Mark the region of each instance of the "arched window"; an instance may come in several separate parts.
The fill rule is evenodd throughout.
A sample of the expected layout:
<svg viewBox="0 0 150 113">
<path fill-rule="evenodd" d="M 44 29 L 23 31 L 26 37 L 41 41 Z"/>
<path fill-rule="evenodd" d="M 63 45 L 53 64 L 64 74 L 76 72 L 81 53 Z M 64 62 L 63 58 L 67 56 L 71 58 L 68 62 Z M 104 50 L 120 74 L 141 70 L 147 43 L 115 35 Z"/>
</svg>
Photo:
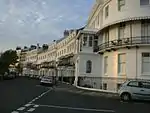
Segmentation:
<svg viewBox="0 0 150 113">
<path fill-rule="evenodd" d="M 88 60 L 86 63 L 86 73 L 91 73 L 92 69 L 92 61 Z"/>
</svg>

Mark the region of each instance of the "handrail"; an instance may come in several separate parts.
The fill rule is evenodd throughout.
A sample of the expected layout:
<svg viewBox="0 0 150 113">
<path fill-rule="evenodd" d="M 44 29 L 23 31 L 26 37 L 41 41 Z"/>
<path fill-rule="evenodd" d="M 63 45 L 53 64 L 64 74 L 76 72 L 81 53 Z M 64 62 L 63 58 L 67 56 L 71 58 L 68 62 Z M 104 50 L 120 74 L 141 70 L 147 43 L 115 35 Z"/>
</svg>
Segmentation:
<svg viewBox="0 0 150 113">
<path fill-rule="evenodd" d="M 137 37 L 123 38 L 114 40 L 103 43 L 98 46 L 99 50 L 100 51 L 111 48 L 115 48 L 123 46 L 130 46 L 139 45 L 146 44 L 150 44 L 150 36 L 141 36 Z"/>
</svg>

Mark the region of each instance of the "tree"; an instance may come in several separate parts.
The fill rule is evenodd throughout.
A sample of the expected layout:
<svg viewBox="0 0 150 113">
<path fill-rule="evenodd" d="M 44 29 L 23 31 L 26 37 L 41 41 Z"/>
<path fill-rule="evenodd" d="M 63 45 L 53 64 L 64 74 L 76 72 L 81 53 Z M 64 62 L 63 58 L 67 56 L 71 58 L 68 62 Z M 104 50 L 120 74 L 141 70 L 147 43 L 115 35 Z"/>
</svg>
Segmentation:
<svg viewBox="0 0 150 113">
<path fill-rule="evenodd" d="M 23 68 L 22 64 L 19 63 L 16 67 L 18 73 L 22 73 L 23 69 Z"/>
<path fill-rule="evenodd" d="M 0 60 L 0 74 L 2 74 L 3 76 L 4 73 L 9 71 L 9 67 L 10 65 L 14 65 L 18 62 L 17 59 L 18 59 L 17 52 L 13 50 L 8 50 L 6 51 L 1 55 Z"/>
</svg>

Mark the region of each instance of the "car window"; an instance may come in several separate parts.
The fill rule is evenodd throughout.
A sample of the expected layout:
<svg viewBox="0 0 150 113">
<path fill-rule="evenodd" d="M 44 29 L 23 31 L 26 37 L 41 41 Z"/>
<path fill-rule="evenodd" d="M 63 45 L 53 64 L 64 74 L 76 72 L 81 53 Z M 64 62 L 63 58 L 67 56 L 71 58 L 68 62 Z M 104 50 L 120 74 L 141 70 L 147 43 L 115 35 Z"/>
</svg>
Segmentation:
<svg viewBox="0 0 150 113">
<path fill-rule="evenodd" d="M 137 81 L 132 81 L 128 83 L 128 86 L 134 87 L 138 87 L 139 85 Z"/>
<path fill-rule="evenodd" d="M 140 82 L 142 83 L 142 87 L 145 88 L 150 89 L 150 82 Z"/>
</svg>

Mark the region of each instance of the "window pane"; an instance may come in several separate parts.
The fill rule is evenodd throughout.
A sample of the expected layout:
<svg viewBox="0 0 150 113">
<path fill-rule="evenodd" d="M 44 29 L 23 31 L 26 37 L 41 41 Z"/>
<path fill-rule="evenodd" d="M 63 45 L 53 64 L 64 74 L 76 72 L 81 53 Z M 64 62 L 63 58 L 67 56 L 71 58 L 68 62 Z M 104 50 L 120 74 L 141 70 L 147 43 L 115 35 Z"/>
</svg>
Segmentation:
<svg viewBox="0 0 150 113">
<path fill-rule="evenodd" d="M 142 82 L 143 89 L 144 88 L 150 89 L 150 82 Z"/>
<path fill-rule="evenodd" d="M 87 44 L 87 39 L 86 35 L 83 39 L 83 45 L 86 46 Z"/>
<path fill-rule="evenodd" d="M 140 0 L 140 5 L 149 5 L 149 0 Z"/>
<path fill-rule="evenodd" d="M 89 46 L 92 47 L 93 43 L 93 37 L 90 36 L 89 39 Z"/>
<path fill-rule="evenodd" d="M 92 69 L 92 62 L 90 60 L 86 62 L 86 73 L 91 73 Z"/>
<path fill-rule="evenodd" d="M 118 73 L 126 73 L 126 54 L 119 54 L 118 57 Z"/>
<path fill-rule="evenodd" d="M 107 18 L 109 14 L 109 7 L 108 5 L 105 9 L 105 17 Z"/>
<path fill-rule="evenodd" d="M 150 63 L 143 63 L 142 66 L 142 72 L 145 73 L 150 73 Z"/>
<path fill-rule="evenodd" d="M 123 9 L 125 5 L 125 0 L 118 0 L 118 9 L 119 11 Z"/>
<path fill-rule="evenodd" d="M 134 81 L 131 82 L 127 85 L 132 86 L 138 87 L 138 82 Z"/>
<path fill-rule="evenodd" d="M 119 54 L 118 57 L 118 61 L 119 63 L 126 62 L 126 54 Z"/>
<path fill-rule="evenodd" d="M 108 56 L 104 57 L 104 72 L 106 75 L 108 68 L 108 57 L 106 57 Z"/>
<path fill-rule="evenodd" d="M 150 53 L 142 53 L 142 57 L 150 57 Z"/>
</svg>

